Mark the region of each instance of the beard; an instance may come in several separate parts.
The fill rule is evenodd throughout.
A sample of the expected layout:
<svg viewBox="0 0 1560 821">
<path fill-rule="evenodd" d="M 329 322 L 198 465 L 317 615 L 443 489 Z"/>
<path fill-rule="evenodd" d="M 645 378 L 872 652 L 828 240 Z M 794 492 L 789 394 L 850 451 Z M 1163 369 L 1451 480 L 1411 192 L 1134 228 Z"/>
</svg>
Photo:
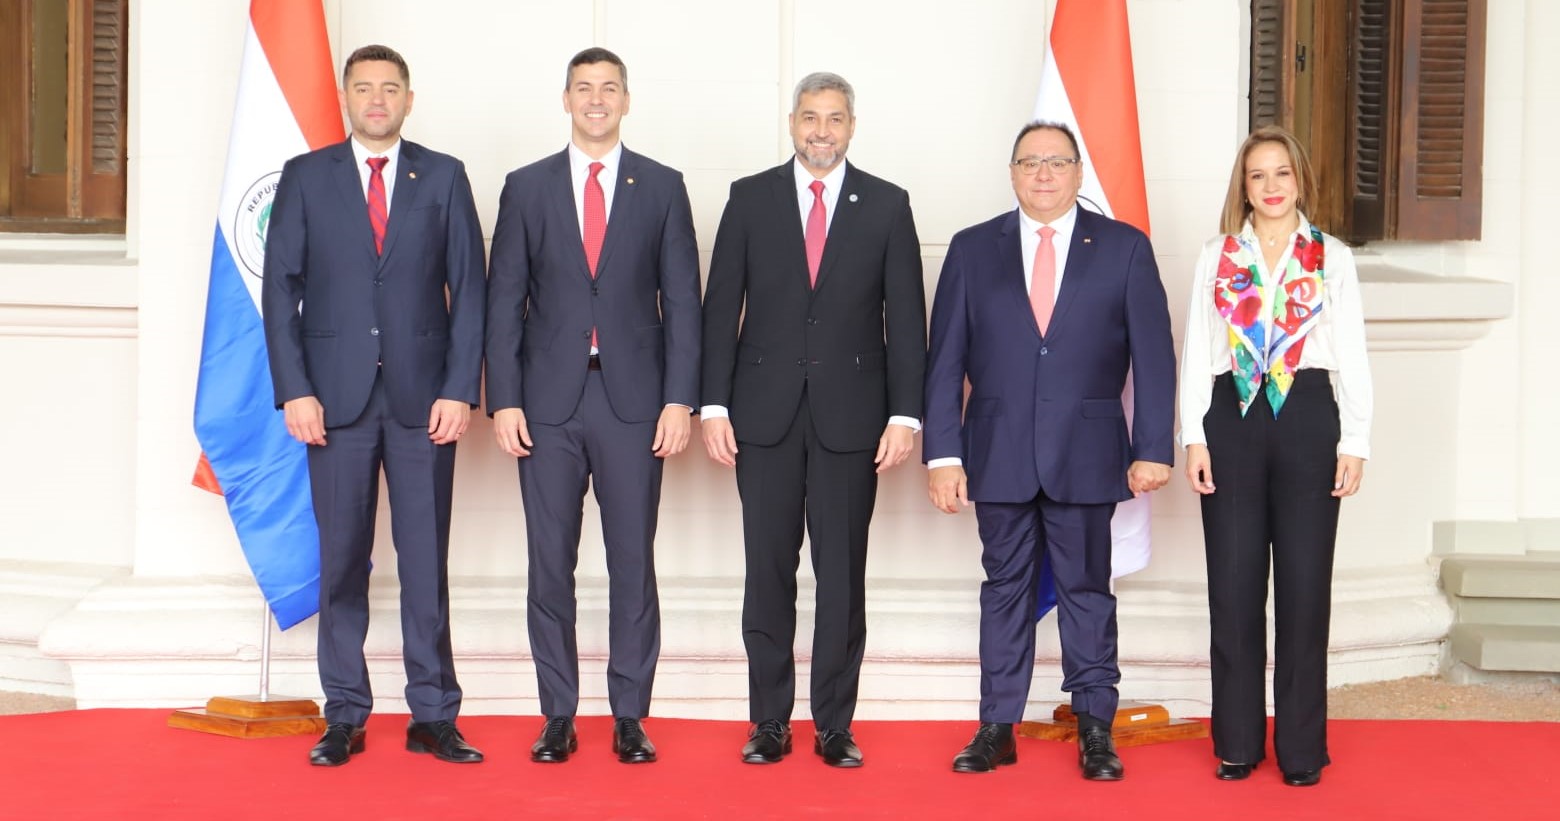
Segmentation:
<svg viewBox="0 0 1560 821">
<path fill-rule="evenodd" d="M 835 166 L 844 156 L 843 152 L 839 150 L 837 145 L 831 145 L 826 148 L 816 148 L 805 141 L 797 145 L 797 154 L 809 168 L 820 170 L 828 170 Z"/>
</svg>

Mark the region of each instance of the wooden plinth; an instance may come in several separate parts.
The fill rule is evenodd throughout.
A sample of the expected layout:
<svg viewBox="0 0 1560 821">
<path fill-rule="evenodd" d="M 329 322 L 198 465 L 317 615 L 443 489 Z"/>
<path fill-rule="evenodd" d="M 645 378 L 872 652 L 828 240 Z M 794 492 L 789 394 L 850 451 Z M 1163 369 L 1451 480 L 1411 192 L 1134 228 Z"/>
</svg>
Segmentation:
<svg viewBox="0 0 1560 821">
<path fill-rule="evenodd" d="M 168 726 L 240 738 L 258 738 L 322 734 L 327 724 L 313 700 L 283 696 L 272 696 L 264 699 L 254 696 L 241 697 L 215 697 L 208 700 L 206 707 L 175 711 L 168 718 Z"/>
<path fill-rule="evenodd" d="M 1166 709 L 1160 705 L 1135 702 L 1121 702 L 1112 724 L 1112 733 L 1116 747 L 1132 747 L 1163 742 L 1207 737 L 1209 733 L 1207 726 L 1201 722 L 1183 719 L 1171 719 Z M 1075 743 L 1078 737 L 1077 719 L 1068 704 L 1057 706 L 1050 721 L 1026 721 L 1017 726 L 1016 732 L 1024 737 Z"/>
</svg>

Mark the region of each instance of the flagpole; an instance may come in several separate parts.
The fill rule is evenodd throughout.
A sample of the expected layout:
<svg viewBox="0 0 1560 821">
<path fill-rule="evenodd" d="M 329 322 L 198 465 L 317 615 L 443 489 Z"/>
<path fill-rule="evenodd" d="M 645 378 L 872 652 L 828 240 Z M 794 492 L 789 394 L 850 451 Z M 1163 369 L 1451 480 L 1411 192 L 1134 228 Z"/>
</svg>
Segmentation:
<svg viewBox="0 0 1560 821">
<path fill-rule="evenodd" d="M 263 702 L 270 699 L 269 689 L 271 650 L 271 627 L 273 615 L 269 603 L 263 603 L 260 671 L 258 699 Z"/>
</svg>

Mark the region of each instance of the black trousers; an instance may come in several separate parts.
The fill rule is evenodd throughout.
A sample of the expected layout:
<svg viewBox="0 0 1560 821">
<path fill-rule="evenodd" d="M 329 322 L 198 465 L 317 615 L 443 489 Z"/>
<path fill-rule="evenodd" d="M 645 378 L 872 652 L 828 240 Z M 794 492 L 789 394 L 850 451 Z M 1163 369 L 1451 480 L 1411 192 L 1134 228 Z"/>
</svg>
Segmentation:
<svg viewBox="0 0 1560 821">
<path fill-rule="evenodd" d="M 789 431 L 779 443 L 766 447 L 740 442 L 736 472 L 744 522 L 746 570 L 742 628 L 749 665 L 750 719 L 755 723 L 769 719 L 790 720 L 795 698 L 796 575 L 805 523 L 817 585 L 811 668 L 811 711 L 818 730 L 849 728 L 854 715 L 866 634 L 865 577 L 868 532 L 878 485 L 872 451 L 832 452 L 819 443 L 805 396 Z"/>
<path fill-rule="evenodd" d="M 1215 753 L 1224 761 L 1252 764 L 1265 758 L 1266 604 L 1270 567 L 1274 593 L 1274 745 L 1280 768 L 1287 772 L 1315 769 L 1329 763 L 1326 746 L 1326 705 L 1331 579 L 1340 499 L 1332 497 L 1340 417 L 1326 370 L 1300 370 L 1276 420 L 1265 395 L 1259 395 L 1242 418 L 1232 376 L 1224 375 L 1215 380 L 1211 407 L 1204 419 L 1216 492 L 1201 497 L 1207 563 L 1213 699 L 1212 719 Z"/>
</svg>

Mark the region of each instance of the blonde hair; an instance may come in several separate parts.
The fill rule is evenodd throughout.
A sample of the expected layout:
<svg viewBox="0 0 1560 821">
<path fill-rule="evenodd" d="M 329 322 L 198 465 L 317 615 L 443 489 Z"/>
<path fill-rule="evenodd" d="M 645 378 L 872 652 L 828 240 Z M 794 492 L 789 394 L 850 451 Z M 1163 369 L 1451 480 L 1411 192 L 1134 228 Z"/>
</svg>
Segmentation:
<svg viewBox="0 0 1560 821">
<path fill-rule="evenodd" d="M 1275 143 L 1284 147 L 1290 158 L 1290 163 L 1295 173 L 1298 196 L 1296 206 L 1303 212 L 1307 204 L 1316 201 L 1316 181 L 1307 152 L 1294 135 L 1278 125 L 1266 125 L 1253 130 L 1240 146 L 1232 171 L 1220 221 L 1220 232 L 1230 235 L 1238 234 L 1253 208 L 1246 198 L 1245 187 L 1246 161 L 1253 149 L 1264 143 Z"/>
</svg>

